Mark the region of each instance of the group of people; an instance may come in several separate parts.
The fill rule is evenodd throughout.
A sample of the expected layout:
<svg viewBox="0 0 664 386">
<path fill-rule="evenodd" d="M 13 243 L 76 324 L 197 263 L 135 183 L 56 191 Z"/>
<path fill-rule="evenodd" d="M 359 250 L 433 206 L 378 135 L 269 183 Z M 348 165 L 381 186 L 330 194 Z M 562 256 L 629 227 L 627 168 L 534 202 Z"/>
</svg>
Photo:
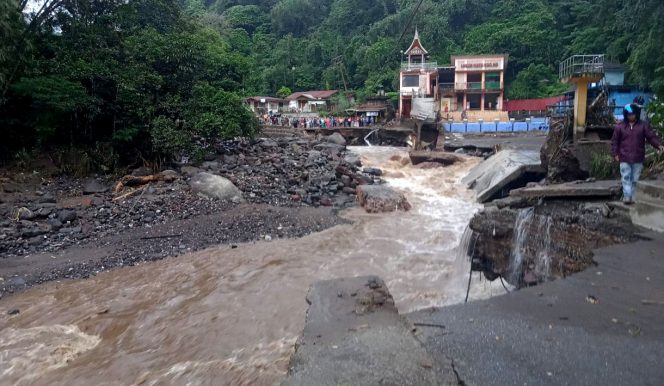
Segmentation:
<svg viewBox="0 0 664 386">
<path fill-rule="evenodd" d="M 368 116 L 364 115 L 349 117 L 290 117 L 265 114 L 261 117 L 264 124 L 269 125 L 308 129 L 313 128 L 360 127 L 368 127 L 376 124 L 377 120 L 375 116 Z"/>
</svg>

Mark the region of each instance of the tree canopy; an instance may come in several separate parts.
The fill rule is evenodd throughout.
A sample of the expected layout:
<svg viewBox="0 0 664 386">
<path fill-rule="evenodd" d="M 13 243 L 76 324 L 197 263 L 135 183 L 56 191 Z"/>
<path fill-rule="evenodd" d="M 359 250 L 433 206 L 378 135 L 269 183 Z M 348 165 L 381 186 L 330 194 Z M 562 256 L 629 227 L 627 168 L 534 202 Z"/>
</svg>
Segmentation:
<svg viewBox="0 0 664 386">
<path fill-rule="evenodd" d="M 664 2 L 657 0 L 415 0 L 40 0 L 37 8 L 28 12 L 25 0 L 5 0 L 0 3 L 0 126 L 3 130 L 2 153 L 37 146 L 85 146 L 105 141 L 125 156 L 171 156 L 190 151 L 192 142 L 241 135 L 253 135 L 258 125 L 242 104 L 242 98 L 249 95 L 285 95 L 286 91 L 348 88 L 363 96 L 381 89 L 389 93 L 397 90 L 401 53 L 409 44 L 416 26 L 433 60 L 445 65 L 453 54 L 493 53 L 510 55 L 506 81 L 510 98 L 542 97 L 561 93 L 565 88 L 557 82 L 556 67 L 567 55 L 605 53 L 608 61 L 626 64 L 628 82 L 664 94 Z"/>
</svg>

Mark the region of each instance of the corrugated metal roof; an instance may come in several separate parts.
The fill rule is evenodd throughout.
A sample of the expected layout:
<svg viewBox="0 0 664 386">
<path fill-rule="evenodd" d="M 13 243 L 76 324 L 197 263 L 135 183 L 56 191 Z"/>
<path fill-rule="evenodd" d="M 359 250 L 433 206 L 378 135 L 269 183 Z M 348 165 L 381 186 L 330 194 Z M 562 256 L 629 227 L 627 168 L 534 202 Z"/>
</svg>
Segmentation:
<svg viewBox="0 0 664 386">
<path fill-rule="evenodd" d="M 274 97 L 264 96 L 253 96 L 245 98 L 248 101 L 252 100 L 259 101 L 264 100 L 267 102 L 284 102 L 284 99 Z"/>
<path fill-rule="evenodd" d="M 336 94 L 339 90 L 321 90 L 317 91 L 312 91 L 296 92 L 287 97 L 286 100 L 294 100 L 303 97 L 314 100 L 322 100 L 327 99 Z"/>
</svg>

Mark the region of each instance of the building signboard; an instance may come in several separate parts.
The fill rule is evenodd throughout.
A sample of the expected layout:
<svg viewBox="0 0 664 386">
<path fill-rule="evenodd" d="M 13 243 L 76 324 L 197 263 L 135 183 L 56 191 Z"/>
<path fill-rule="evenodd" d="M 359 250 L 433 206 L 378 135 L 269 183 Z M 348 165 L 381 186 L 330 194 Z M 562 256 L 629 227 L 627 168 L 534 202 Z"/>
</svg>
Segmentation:
<svg viewBox="0 0 664 386">
<path fill-rule="evenodd" d="M 455 66 L 457 71 L 480 71 L 503 70 L 504 62 L 503 58 L 484 58 L 482 59 L 457 59 L 455 62 Z"/>
</svg>

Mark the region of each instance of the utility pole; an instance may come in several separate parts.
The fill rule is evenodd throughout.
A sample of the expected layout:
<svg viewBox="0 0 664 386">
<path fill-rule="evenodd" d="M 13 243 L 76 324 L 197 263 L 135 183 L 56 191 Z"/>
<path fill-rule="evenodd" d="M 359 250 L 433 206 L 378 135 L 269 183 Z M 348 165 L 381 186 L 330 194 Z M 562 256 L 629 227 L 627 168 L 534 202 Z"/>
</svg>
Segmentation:
<svg viewBox="0 0 664 386">
<path fill-rule="evenodd" d="M 345 73 L 345 67 L 343 61 L 343 55 L 339 55 L 333 59 L 335 65 L 339 66 L 340 71 L 344 87 L 344 91 L 347 92 L 348 90 Z"/>
</svg>

